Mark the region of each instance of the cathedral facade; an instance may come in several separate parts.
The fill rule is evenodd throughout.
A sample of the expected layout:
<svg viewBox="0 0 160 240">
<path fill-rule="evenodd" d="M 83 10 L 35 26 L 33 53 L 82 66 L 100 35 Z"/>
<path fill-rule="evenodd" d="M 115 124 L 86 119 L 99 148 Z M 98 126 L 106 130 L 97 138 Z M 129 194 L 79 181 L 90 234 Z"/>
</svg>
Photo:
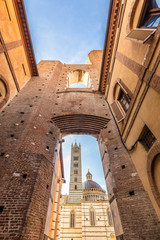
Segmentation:
<svg viewBox="0 0 160 240">
<path fill-rule="evenodd" d="M 81 160 L 81 146 L 79 143 L 79 147 L 76 142 L 75 145 L 72 144 L 71 149 L 71 160 L 70 183 L 69 195 L 62 196 L 61 216 L 60 227 L 60 231 L 59 240 L 71 240 L 81 239 L 90 240 L 95 240 L 98 238 L 104 240 L 108 240 L 115 239 L 114 229 L 113 224 L 112 217 L 107 196 L 105 192 L 98 183 L 92 180 L 92 174 L 88 171 L 86 175 L 86 180 L 82 185 Z"/>
</svg>

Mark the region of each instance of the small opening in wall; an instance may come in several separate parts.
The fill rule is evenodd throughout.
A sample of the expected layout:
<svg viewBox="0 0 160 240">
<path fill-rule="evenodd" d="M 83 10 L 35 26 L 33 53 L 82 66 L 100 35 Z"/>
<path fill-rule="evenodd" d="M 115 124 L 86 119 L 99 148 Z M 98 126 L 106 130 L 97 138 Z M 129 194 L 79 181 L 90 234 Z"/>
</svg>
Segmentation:
<svg viewBox="0 0 160 240">
<path fill-rule="evenodd" d="M 6 112 L 4 111 L 3 109 L 2 113 Z"/>
<path fill-rule="evenodd" d="M 46 189 L 50 188 L 49 187 L 48 183 L 46 186 Z"/>
<path fill-rule="evenodd" d="M 117 150 L 119 148 L 115 147 L 114 150 Z"/>
<path fill-rule="evenodd" d="M 33 105 L 30 105 L 31 108 Z"/>
<path fill-rule="evenodd" d="M 130 196 L 131 196 L 135 195 L 134 191 L 131 191 L 129 192 Z"/>
<path fill-rule="evenodd" d="M 27 178 L 27 174 L 23 174 L 22 178 L 23 177 L 25 180 Z"/>
<path fill-rule="evenodd" d="M 24 114 L 24 112 L 20 112 L 20 114 Z"/>
<path fill-rule="evenodd" d="M 48 132 L 52 135 L 54 133 L 51 131 Z"/>
<path fill-rule="evenodd" d="M 53 121 L 50 121 L 50 123 L 53 123 Z"/>
<path fill-rule="evenodd" d="M 122 165 L 121 168 L 124 169 L 125 167 L 125 165 Z"/>
<path fill-rule="evenodd" d="M 10 137 L 14 137 L 14 134 L 11 134 Z"/>
<path fill-rule="evenodd" d="M 55 149 L 55 152 L 57 152 L 57 149 Z"/>
<path fill-rule="evenodd" d="M 108 133 L 111 133 L 111 130 L 109 130 Z"/>
<path fill-rule="evenodd" d="M 49 146 L 45 146 L 47 147 L 45 148 L 49 150 Z"/>
<path fill-rule="evenodd" d="M 22 120 L 21 123 L 24 123 L 24 120 Z"/>
<path fill-rule="evenodd" d="M 4 156 L 6 154 L 3 152 L 2 151 L 1 156 Z"/>
<path fill-rule="evenodd" d="M 41 89 L 38 90 L 41 91 Z"/>
<path fill-rule="evenodd" d="M 0 206 L 0 213 L 2 213 L 4 208 L 4 206 Z"/>
</svg>

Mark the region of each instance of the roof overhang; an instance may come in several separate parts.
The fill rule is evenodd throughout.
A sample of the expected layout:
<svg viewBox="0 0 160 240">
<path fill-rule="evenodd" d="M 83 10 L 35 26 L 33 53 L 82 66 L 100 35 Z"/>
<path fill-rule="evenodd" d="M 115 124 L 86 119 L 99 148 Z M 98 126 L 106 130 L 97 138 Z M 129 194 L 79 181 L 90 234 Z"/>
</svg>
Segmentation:
<svg viewBox="0 0 160 240">
<path fill-rule="evenodd" d="M 31 74 L 31 76 L 39 76 L 37 66 L 35 58 L 33 46 L 28 23 L 26 13 L 24 4 L 23 0 L 13 0 L 13 4 L 14 6 L 17 19 L 21 35 L 27 58 Z"/>
<path fill-rule="evenodd" d="M 100 78 L 99 91 L 104 94 L 106 89 L 106 87 L 109 82 L 109 72 L 112 56 L 115 39 L 119 16 L 120 8 L 122 0 L 110 0 L 110 4 L 109 8 L 107 24 L 106 31 L 104 46 L 102 62 L 101 73 Z"/>
</svg>

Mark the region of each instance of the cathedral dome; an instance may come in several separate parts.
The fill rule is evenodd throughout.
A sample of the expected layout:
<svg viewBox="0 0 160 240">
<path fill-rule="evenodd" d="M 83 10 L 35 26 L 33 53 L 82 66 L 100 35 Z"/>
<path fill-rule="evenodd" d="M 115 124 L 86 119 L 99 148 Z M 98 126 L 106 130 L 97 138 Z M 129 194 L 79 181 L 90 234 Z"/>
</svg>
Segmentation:
<svg viewBox="0 0 160 240">
<path fill-rule="evenodd" d="M 92 180 L 88 180 L 84 182 L 83 185 L 83 189 L 98 189 L 102 190 L 101 186 L 99 184 Z"/>
<path fill-rule="evenodd" d="M 89 171 L 89 170 L 88 168 L 88 173 L 86 175 L 86 180 L 83 184 L 82 186 L 83 190 L 83 201 L 104 201 L 106 199 L 106 195 L 104 190 L 103 190 L 99 184 L 92 180 L 92 175 Z"/>
</svg>

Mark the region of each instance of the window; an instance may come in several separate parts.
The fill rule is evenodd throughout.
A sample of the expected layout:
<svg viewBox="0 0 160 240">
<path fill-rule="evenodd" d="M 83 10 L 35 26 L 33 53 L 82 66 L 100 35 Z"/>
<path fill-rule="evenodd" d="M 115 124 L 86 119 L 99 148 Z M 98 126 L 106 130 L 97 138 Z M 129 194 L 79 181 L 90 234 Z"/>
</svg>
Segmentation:
<svg viewBox="0 0 160 240">
<path fill-rule="evenodd" d="M 74 181 L 77 182 L 77 178 L 75 178 Z"/>
<path fill-rule="evenodd" d="M 144 16 L 142 18 L 141 26 L 146 27 L 157 27 L 159 23 L 160 19 L 160 0 L 147 0 L 145 6 L 146 4 L 146 8 L 144 12 L 145 12 Z"/>
<path fill-rule="evenodd" d="M 109 209 L 107 209 L 108 222 L 111 227 L 113 224 L 112 214 L 111 213 Z"/>
<path fill-rule="evenodd" d="M 125 117 L 125 113 L 126 113 L 129 107 L 131 99 L 132 99 L 133 94 L 130 90 L 120 78 L 118 78 L 113 89 L 113 97 L 115 100 L 112 104 L 111 102 L 111 107 L 116 118 L 118 123 L 122 121 Z"/>
<path fill-rule="evenodd" d="M 156 139 L 154 135 L 153 134 L 146 125 L 145 125 L 139 138 L 141 143 L 142 143 L 146 150 L 146 151 L 150 151 L 149 150 L 152 146 L 154 143 Z"/>
<path fill-rule="evenodd" d="M 78 174 L 78 170 L 74 170 L 74 174 Z"/>
<path fill-rule="evenodd" d="M 73 211 L 71 211 L 70 216 L 70 226 L 71 228 L 75 228 L 75 212 Z"/>
<path fill-rule="evenodd" d="M 75 190 L 77 190 L 77 185 L 75 185 Z"/>
<path fill-rule="evenodd" d="M 78 160 L 78 157 L 74 157 L 74 161 Z"/>
<path fill-rule="evenodd" d="M 138 42 L 143 44 L 149 40 L 153 35 L 155 32 L 160 20 L 160 0 L 145 0 L 144 8 L 142 11 L 142 15 L 141 20 L 139 26 L 136 26 L 139 28 L 135 28 L 130 31 L 126 37 L 126 39 L 127 39 Z M 132 13 L 131 16 L 134 15 L 134 9 Z"/>
<path fill-rule="evenodd" d="M 78 163 L 74 163 L 74 167 L 78 167 Z"/>
<path fill-rule="evenodd" d="M 121 88 L 119 95 L 118 100 L 120 103 L 124 111 L 127 112 L 128 108 L 129 108 L 130 100 L 129 96 L 123 91 L 122 90 Z"/>
<path fill-rule="evenodd" d="M 91 226 L 95 226 L 95 213 L 93 208 L 91 208 L 90 211 L 90 222 Z"/>
<path fill-rule="evenodd" d="M 91 88 L 91 81 L 90 77 L 89 72 L 84 72 L 86 71 L 78 69 L 76 70 L 75 70 L 69 73 L 68 78 L 68 88 Z"/>
</svg>

